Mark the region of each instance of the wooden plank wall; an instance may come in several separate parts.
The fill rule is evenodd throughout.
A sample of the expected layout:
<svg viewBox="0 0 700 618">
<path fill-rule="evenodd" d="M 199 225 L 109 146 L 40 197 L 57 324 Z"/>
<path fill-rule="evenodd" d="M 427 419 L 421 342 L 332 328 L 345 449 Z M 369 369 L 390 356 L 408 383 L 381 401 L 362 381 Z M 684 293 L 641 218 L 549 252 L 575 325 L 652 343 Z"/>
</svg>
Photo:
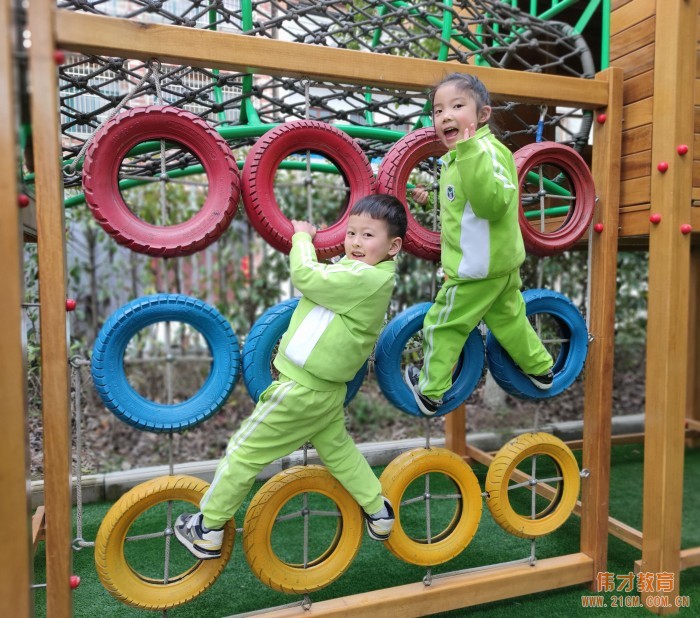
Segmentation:
<svg viewBox="0 0 700 618">
<path fill-rule="evenodd" d="M 652 120 L 656 15 L 656 0 L 613 0 L 611 18 L 610 64 L 623 70 L 624 79 L 623 94 L 623 120 L 620 207 L 621 211 L 649 208 L 652 131 Z"/>
</svg>

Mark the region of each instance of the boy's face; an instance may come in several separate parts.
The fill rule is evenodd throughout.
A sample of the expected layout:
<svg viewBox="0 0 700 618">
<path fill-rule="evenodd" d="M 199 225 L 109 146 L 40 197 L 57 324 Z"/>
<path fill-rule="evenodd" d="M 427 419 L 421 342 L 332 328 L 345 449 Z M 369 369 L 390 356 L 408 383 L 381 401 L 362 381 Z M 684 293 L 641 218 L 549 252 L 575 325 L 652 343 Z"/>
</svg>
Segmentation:
<svg viewBox="0 0 700 618">
<path fill-rule="evenodd" d="M 359 215 L 351 215 L 348 220 L 344 245 L 346 256 L 350 259 L 357 260 L 373 266 L 380 262 L 393 258 L 401 248 L 402 242 L 400 237 L 390 238 L 387 223 L 383 220 L 374 219 L 364 213 Z"/>
<path fill-rule="evenodd" d="M 454 83 L 448 82 L 438 88 L 435 94 L 433 104 L 433 115 L 434 127 L 441 142 L 451 151 L 455 148 L 456 142 L 471 137 L 479 126 L 487 121 L 490 116 L 491 109 L 488 105 L 477 111 L 477 103 L 472 95 Z"/>
</svg>

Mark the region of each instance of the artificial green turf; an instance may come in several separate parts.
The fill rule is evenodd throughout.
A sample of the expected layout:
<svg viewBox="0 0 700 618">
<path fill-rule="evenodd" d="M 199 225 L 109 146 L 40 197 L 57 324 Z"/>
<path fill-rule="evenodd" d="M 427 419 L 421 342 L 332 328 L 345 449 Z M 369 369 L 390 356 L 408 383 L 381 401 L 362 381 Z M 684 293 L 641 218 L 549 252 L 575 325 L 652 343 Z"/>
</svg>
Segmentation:
<svg viewBox="0 0 700 618">
<path fill-rule="evenodd" d="M 300 599 L 270 590 L 253 576 L 244 556 L 238 536 L 231 560 L 215 584 L 198 598 L 186 606 L 169 610 L 167 615 L 178 618 L 222 617 L 287 604 Z M 405 563 L 396 558 L 379 543 L 371 541 L 365 534 L 361 549 L 347 572 L 337 581 L 326 588 L 311 595 L 313 602 L 421 581 L 426 569 Z M 582 608 L 581 597 L 590 593 L 585 587 L 577 586 L 435 615 L 453 618 L 464 616 L 511 617 L 514 611 L 523 616 L 583 616 L 602 615 L 649 616 L 649 612 L 643 609 L 611 607 L 613 601 L 623 593 L 617 592 L 606 594 L 607 609 Z M 453 560 L 433 569 L 433 574 L 442 573 L 525 558 L 530 554 L 530 542 L 507 534 L 494 522 L 484 504 L 478 531 L 469 546 Z M 641 530 L 643 450 L 641 445 L 614 446 L 612 455 L 610 515 Z M 75 553 L 73 571 L 81 577 L 81 585 L 74 593 L 74 616 L 128 617 L 153 616 L 157 613 L 130 608 L 117 601 L 102 587 L 95 571 L 92 548 L 86 548 Z M 700 491 L 700 449 L 687 450 L 685 461 L 682 548 L 700 546 Z M 537 558 L 545 558 L 579 552 L 579 519 L 573 515 L 561 528 L 537 541 Z M 634 561 L 640 558 L 641 552 L 610 536 L 608 570 L 617 577 L 633 571 Z M 700 617 L 700 567 L 682 572 L 680 592 L 690 598 L 690 607 L 680 609 L 680 615 Z M 86 505 L 83 516 L 85 540 L 94 540 L 99 525 L 111 504 Z M 130 561 L 148 564 L 154 553 L 148 544 L 134 543 L 128 548 Z M 35 582 L 45 581 L 45 556 L 42 542 L 35 558 Z M 37 616 L 45 616 L 45 590 L 37 589 L 35 599 Z M 487 469 L 477 464 L 474 469 L 482 489 Z M 242 514 L 236 523 L 241 526 Z M 634 591 L 623 596 L 637 595 Z M 246 502 L 240 512 L 245 513 Z"/>
</svg>

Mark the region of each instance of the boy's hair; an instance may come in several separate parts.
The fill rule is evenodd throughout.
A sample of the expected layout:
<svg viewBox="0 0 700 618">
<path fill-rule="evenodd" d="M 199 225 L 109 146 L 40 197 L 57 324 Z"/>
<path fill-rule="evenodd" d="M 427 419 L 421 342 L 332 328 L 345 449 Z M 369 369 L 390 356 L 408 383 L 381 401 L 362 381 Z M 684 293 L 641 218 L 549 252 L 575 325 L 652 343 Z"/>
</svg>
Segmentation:
<svg viewBox="0 0 700 618">
<path fill-rule="evenodd" d="M 448 83 L 452 83 L 461 91 L 470 94 L 476 103 L 477 107 L 477 114 L 485 106 L 491 106 L 490 94 L 481 80 L 477 77 L 473 75 L 464 73 L 452 73 L 443 78 L 433 89 L 430 94 L 430 100 L 431 106 L 433 106 L 436 92 L 442 86 Z"/>
<path fill-rule="evenodd" d="M 366 215 L 373 219 L 386 221 L 390 238 L 399 237 L 403 239 L 405 235 L 407 227 L 407 219 L 404 205 L 394 196 L 384 194 L 380 195 L 372 194 L 361 199 L 352 206 L 349 215 Z"/>
</svg>

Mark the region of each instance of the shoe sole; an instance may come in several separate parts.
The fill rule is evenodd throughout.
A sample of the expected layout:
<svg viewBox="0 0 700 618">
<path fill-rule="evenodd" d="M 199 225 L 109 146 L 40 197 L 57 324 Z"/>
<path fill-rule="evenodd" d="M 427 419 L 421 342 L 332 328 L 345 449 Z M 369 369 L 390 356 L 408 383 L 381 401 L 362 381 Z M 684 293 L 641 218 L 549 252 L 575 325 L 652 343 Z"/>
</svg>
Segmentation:
<svg viewBox="0 0 700 618">
<path fill-rule="evenodd" d="M 204 551 L 196 547 L 186 538 L 180 534 L 177 528 L 174 528 L 174 534 L 177 539 L 192 555 L 201 560 L 209 560 L 219 558 L 221 557 L 221 552 L 219 551 L 215 553 L 204 553 Z"/>
<path fill-rule="evenodd" d="M 409 377 L 408 372 L 409 367 L 407 366 L 404 371 L 404 380 L 411 392 L 418 407 L 422 414 L 426 416 L 431 417 L 435 415 L 438 409 L 431 411 L 426 408 L 415 389 L 411 382 Z"/>
<path fill-rule="evenodd" d="M 527 376 L 528 378 L 539 390 L 546 391 L 551 389 L 553 385 L 553 382 L 548 384 L 544 384 L 540 382 L 537 381 L 528 375 Z"/>
<path fill-rule="evenodd" d="M 382 542 L 387 540 L 389 538 L 391 531 L 383 535 L 378 534 L 371 529 L 369 522 L 366 521 L 366 529 L 368 534 L 373 540 Z"/>
</svg>

